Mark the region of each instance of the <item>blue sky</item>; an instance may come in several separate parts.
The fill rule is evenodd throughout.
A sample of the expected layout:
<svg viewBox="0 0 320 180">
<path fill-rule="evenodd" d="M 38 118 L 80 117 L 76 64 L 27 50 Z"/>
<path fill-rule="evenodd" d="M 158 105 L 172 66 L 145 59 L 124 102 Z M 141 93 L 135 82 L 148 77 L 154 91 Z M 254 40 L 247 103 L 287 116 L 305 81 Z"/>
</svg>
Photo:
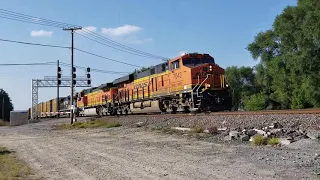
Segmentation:
<svg viewBox="0 0 320 180">
<path fill-rule="evenodd" d="M 216 63 L 224 68 L 228 66 L 252 66 L 256 64 L 246 49 L 247 44 L 253 41 L 254 36 L 259 32 L 271 28 L 274 18 L 288 5 L 296 5 L 296 0 L 247 0 L 243 1 L 235 0 L 164 0 L 160 1 L 150 0 L 131 1 L 127 0 L 98 0 L 94 1 L 58 0 L 52 1 L 34 0 L 30 1 L 20 0 L 11 0 L 9 1 L 0 1 L 0 8 L 57 21 L 80 25 L 84 27 L 89 27 L 96 32 L 116 41 L 131 47 L 146 52 L 171 58 L 177 56 L 181 52 L 190 52 L 209 53 L 216 59 Z M 16 110 L 26 109 L 31 106 L 31 79 L 40 79 L 44 76 L 54 76 L 56 72 L 56 66 L 18 67 L 0 67 L 0 87 L 7 91 L 12 99 Z M 57 28 L 12 21 L 0 18 L 0 38 L 5 39 L 66 46 L 70 45 L 70 33 Z M 70 63 L 70 51 L 65 49 L 57 49 L 29 46 L 0 42 L 0 63 L 16 63 L 49 62 L 59 60 L 66 63 Z M 158 59 L 150 59 L 132 55 L 109 48 L 75 35 L 75 47 L 118 60 L 142 66 L 147 66 L 159 63 Z M 75 64 L 77 65 L 106 70 L 132 72 L 134 67 L 119 64 L 78 52 L 75 52 Z M 91 72 L 93 86 L 111 81 L 120 76 Z M 39 101 L 47 100 L 56 96 L 56 88 L 44 88 L 39 90 Z M 61 96 L 68 96 L 70 88 L 64 88 L 60 91 Z M 69 75 L 69 68 L 62 67 L 65 75 Z M 85 71 L 77 71 L 78 76 L 85 75 Z"/>
</svg>

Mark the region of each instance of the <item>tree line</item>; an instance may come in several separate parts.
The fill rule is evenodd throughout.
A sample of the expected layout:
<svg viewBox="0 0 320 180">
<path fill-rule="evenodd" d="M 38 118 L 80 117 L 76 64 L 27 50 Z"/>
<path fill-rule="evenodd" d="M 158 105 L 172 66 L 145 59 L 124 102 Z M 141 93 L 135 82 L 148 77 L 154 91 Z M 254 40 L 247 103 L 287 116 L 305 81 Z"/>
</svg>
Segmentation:
<svg viewBox="0 0 320 180">
<path fill-rule="evenodd" d="M 2 89 L 0 89 L 0 119 L 4 120 L 5 121 L 9 121 L 10 115 L 10 111 L 12 111 L 14 107 L 13 106 L 11 99 L 8 94 L 7 92 Z"/>
<path fill-rule="evenodd" d="M 254 67 L 236 67 L 234 66 L 226 68 L 226 78 L 231 87 L 230 92 L 233 96 L 233 109 L 236 110 L 240 109 L 249 110 L 278 109 L 284 109 L 313 108 L 320 107 L 320 10 L 320 1 L 308 0 L 298 0 L 297 6 L 287 6 L 280 15 L 275 18 L 272 29 L 258 33 L 255 37 L 253 42 L 248 45 L 247 49 L 255 60 L 259 60 L 259 63 Z"/>
</svg>

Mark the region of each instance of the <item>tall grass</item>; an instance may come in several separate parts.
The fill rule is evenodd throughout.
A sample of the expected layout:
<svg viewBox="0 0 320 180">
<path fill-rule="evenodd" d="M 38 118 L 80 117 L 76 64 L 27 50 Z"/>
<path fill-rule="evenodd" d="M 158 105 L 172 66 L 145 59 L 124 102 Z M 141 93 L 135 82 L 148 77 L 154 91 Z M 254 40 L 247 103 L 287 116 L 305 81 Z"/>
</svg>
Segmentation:
<svg viewBox="0 0 320 180">
<path fill-rule="evenodd" d="M 0 146 L 0 180 L 20 180 L 27 179 L 27 176 L 30 175 L 31 169 L 27 166 L 26 165 L 19 162 L 9 153 L 11 153 L 7 148 L 3 147 Z"/>
<path fill-rule="evenodd" d="M 118 122 L 108 122 L 100 120 L 90 120 L 92 121 L 82 122 L 76 122 L 72 124 L 62 124 L 60 127 L 63 129 L 72 129 L 89 128 L 93 128 L 102 127 L 107 128 L 118 127 L 122 125 Z"/>
<path fill-rule="evenodd" d="M 10 124 L 8 122 L 1 120 L 0 121 L 0 126 L 8 126 Z"/>
</svg>

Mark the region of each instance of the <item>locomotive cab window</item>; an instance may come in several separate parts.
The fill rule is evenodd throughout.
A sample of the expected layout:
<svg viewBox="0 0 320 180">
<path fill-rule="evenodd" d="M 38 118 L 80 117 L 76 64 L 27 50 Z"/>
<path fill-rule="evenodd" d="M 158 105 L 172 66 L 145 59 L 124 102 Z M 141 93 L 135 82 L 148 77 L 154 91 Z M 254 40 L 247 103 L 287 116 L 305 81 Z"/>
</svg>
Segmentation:
<svg viewBox="0 0 320 180">
<path fill-rule="evenodd" d="M 171 70 L 172 70 L 180 68 L 180 60 L 177 60 L 171 63 Z"/>
</svg>

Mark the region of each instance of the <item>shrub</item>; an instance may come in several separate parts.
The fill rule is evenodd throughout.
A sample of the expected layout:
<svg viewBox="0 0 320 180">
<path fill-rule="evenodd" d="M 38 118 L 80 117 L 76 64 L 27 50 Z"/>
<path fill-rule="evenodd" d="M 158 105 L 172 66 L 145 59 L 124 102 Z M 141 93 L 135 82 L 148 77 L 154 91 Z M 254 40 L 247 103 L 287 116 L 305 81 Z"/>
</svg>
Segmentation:
<svg viewBox="0 0 320 180">
<path fill-rule="evenodd" d="M 265 137 L 264 139 L 263 135 L 255 135 L 254 137 L 253 135 L 253 139 L 252 143 L 255 145 L 259 146 L 264 144 L 265 142 Z"/>
<path fill-rule="evenodd" d="M 262 93 L 258 93 L 260 94 L 256 94 L 249 96 L 250 97 L 244 99 L 244 105 L 246 110 L 254 111 L 261 110 L 265 109 L 266 107 L 266 98 L 264 94 Z"/>
<path fill-rule="evenodd" d="M 267 145 L 271 145 L 274 146 L 280 143 L 280 139 L 278 138 L 273 138 L 275 137 L 268 139 L 267 143 L 269 144 Z"/>
<path fill-rule="evenodd" d="M 0 121 L 0 126 L 8 126 L 8 122 L 1 120 Z"/>
<path fill-rule="evenodd" d="M 192 128 L 191 131 L 195 133 L 202 133 L 203 132 L 203 128 L 199 126 L 196 126 Z"/>
</svg>

